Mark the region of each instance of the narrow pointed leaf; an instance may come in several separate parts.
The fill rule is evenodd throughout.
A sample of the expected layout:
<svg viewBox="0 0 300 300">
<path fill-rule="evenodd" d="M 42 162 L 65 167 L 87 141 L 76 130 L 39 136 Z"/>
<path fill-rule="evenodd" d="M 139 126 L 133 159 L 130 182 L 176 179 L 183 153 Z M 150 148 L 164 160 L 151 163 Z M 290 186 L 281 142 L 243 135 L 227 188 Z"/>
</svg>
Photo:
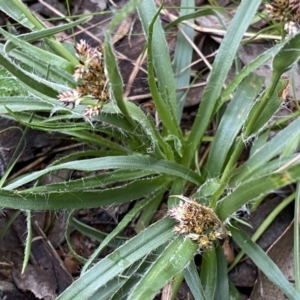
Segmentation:
<svg viewBox="0 0 300 300">
<path fill-rule="evenodd" d="M 236 227 L 231 227 L 231 231 L 233 238 L 238 245 L 252 260 L 255 264 L 268 278 L 271 281 L 287 295 L 289 299 L 294 300 L 300 299 L 300 294 L 296 291 L 292 285 L 286 278 L 277 266 L 258 245 L 253 242 L 242 230 Z"/>
<path fill-rule="evenodd" d="M 139 299 L 152 300 L 159 290 L 175 275 L 179 272 L 183 270 L 184 268 L 193 257 L 198 247 L 198 245 L 187 238 L 184 239 L 178 236 L 176 239 L 172 241 L 161 255 L 148 271 L 141 279 L 139 283 L 133 289 L 128 298 L 129 299 Z"/>
<path fill-rule="evenodd" d="M 57 300 L 78 300 L 87 299 L 93 295 L 102 287 L 106 285 L 109 281 L 119 274 L 120 274 L 134 263 L 150 253 L 150 252 L 174 237 L 174 233 L 172 232 L 172 228 L 174 225 L 174 221 L 166 218 L 157 222 L 135 237 L 130 240 L 112 253 L 107 256 L 90 269 L 57 298 Z"/>
</svg>

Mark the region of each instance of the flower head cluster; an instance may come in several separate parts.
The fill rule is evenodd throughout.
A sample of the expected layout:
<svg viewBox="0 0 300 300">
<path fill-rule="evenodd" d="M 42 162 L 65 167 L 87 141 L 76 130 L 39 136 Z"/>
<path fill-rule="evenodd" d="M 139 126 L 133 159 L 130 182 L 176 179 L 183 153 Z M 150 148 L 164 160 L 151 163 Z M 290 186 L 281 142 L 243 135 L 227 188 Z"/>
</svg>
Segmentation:
<svg viewBox="0 0 300 300">
<path fill-rule="evenodd" d="M 71 105 L 74 107 L 82 103 L 85 98 L 93 101 L 89 101 L 89 105 L 86 105 L 84 118 L 89 119 L 94 115 L 99 114 L 103 106 L 109 99 L 108 85 L 106 76 L 102 49 L 99 47 L 94 48 L 89 46 L 83 39 L 75 46 L 76 53 L 80 60 L 80 64 L 76 66 L 74 76 L 73 74 L 74 79 L 78 82 L 78 86 L 73 90 L 61 93 L 59 96 L 59 100 L 67 105 Z"/>
<path fill-rule="evenodd" d="M 291 26 L 295 27 L 299 26 L 300 20 L 300 1 L 298 0 L 274 0 L 267 4 L 266 5 L 266 9 L 269 15 L 276 20 L 285 22 L 287 26 L 286 27 L 287 29 L 291 27 Z"/>
<path fill-rule="evenodd" d="M 213 248 L 215 242 L 219 239 L 224 239 L 230 235 L 230 232 L 226 230 L 224 225 L 217 216 L 212 209 L 202 205 L 195 201 L 182 196 L 176 196 L 183 200 L 176 206 L 169 210 L 168 214 L 180 223 L 174 227 L 174 230 L 177 234 L 184 235 L 196 241 L 200 249 L 205 250 L 209 250 Z"/>
</svg>

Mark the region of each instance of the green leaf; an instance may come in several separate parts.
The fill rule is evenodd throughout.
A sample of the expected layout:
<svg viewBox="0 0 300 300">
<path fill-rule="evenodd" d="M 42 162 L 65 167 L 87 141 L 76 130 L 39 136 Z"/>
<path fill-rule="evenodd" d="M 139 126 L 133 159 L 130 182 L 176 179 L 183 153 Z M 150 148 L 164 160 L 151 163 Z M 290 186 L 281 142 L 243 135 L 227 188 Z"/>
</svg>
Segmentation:
<svg viewBox="0 0 300 300">
<path fill-rule="evenodd" d="M 133 126 L 128 122 L 126 118 L 123 118 L 120 111 L 117 106 L 111 103 L 106 104 L 102 111 L 103 113 L 94 118 L 104 122 L 113 125 L 115 129 L 121 132 L 125 131 L 127 135 L 131 136 L 139 141 L 134 148 L 139 148 L 139 152 L 150 153 L 154 153 L 158 158 L 162 158 L 167 157 L 171 160 L 174 160 L 174 156 L 172 151 L 168 144 L 164 140 L 161 135 L 154 126 L 153 121 L 142 112 L 140 108 L 133 104 L 127 101 L 125 104 L 130 115 L 135 122 Z M 119 139 L 124 141 L 124 133 Z"/>
<path fill-rule="evenodd" d="M 0 9 L 20 24 L 34 31 L 37 30 L 42 30 L 46 28 L 46 26 L 32 14 L 32 12 L 19 0 L 9 0 L 11 1 L 6 1 L 2 3 Z M 78 60 L 71 53 L 65 49 L 63 45 L 54 38 L 50 37 L 51 38 L 45 38 L 46 43 L 50 46 L 53 51 L 60 56 L 66 58 L 70 63 L 76 64 Z"/>
<path fill-rule="evenodd" d="M 0 96 L 7 96 L 5 97 L 12 96 L 28 96 L 28 92 L 24 88 L 18 81 L 15 77 L 10 74 L 4 67 L 0 66 Z M 1 53 L 1 48 L 3 48 L 3 44 L 0 44 L 0 51 Z"/>
<path fill-rule="evenodd" d="M 256 135 L 265 128 L 270 120 L 279 108 L 281 107 L 283 99 L 280 98 L 283 90 L 288 87 L 288 79 L 283 79 L 278 82 L 275 90 L 272 95 L 267 99 L 266 104 L 263 108 L 260 105 L 264 98 L 264 92 L 261 96 L 256 102 L 251 110 L 245 123 L 243 128 L 243 132 L 247 132 L 246 138 L 248 138 L 250 134 L 254 136 Z"/>
<path fill-rule="evenodd" d="M 229 284 L 227 272 L 227 263 L 225 259 L 222 247 L 218 246 L 216 249 L 217 267 L 217 271 L 216 290 L 214 298 L 215 300 L 224 299 L 229 299 Z"/>
<path fill-rule="evenodd" d="M 23 41 L 29 42 L 36 41 L 36 40 L 51 36 L 56 34 L 70 29 L 79 25 L 80 24 L 84 23 L 90 19 L 90 17 L 84 17 L 79 19 L 72 22 L 52 27 L 43 29 L 36 31 L 24 34 L 18 36 L 18 39 L 25 40 Z"/>
<path fill-rule="evenodd" d="M 239 45 L 241 40 L 261 2 L 260 0 L 253 0 L 249 2 L 245 1 L 241 2 L 235 15 L 220 46 L 213 65 L 213 68 L 210 74 L 208 82 L 205 88 L 203 96 L 193 125 L 183 153 L 182 165 L 189 166 L 197 148 L 207 128 L 210 121 L 227 75 L 231 67 Z"/>
<path fill-rule="evenodd" d="M 278 44 L 269 49 L 265 52 L 260 55 L 254 60 L 246 66 L 235 76 L 224 90 L 222 93 L 221 98 L 219 105 L 221 105 L 226 101 L 228 100 L 230 96 L 234 91 L 240 84 L 244 79 L 246 77 L 256 69 L 276 54 L 281 46 L 282 45 Z"/>
<path fill-rule="evenodd" d="M 280 154 L 284 148 L 286 144 L 290 141 L 300 141 L 300 118 L 297 118 L 285 128 L 281 130 L 269 141 L 260 147 L 244 164 L 237 168 L 231 180 L 230 181 L 230 185 L 233 186 L 251 177 L 258 169 L 263 169 L 264 165 L 274 157 Z"/>
<path fill-rule="evenodd" d="M 203 253 L 201 269 L 200 278 L 202 285 L 204 289 L 206 299 L 214 299 L 214 296 L 216 292 L 217 280 L 217 267 L 216 248 L 211 250 Z"/>
<path fill-rule="evenodd" d="M 58 183 L 54 183 L 40 186 L 36 186 L 27 189 L 23 189 L 22 192 L 31 193 L 64 192 L 66 191 L 71 192 L 83 190 L 90 190 L 98 188 L 103 188 L 107 185 L 130 181 L 133 180 L 151 175 L 152 173 L 148 171 L 138 170 L 127 170 L 125 173 L 124 170 L 116 170 L 114 171 L 108 172 L 99 175 L 88 177 Z"/>
<path fill-rule="evenodd" d="M 191 67 L 186 68 L 191 64 L 192 58 L 193 48 L 185 37 L 186 35 L 192 42 L 194 38 L 194 32 L 193 28 L 183 24 L 178 25 L 178 32 L 177 36 L 175 49 L 174 54 L 174 63 L 173 67 L 175 76 L 175 80 L 176 90 L 187 86 L 190 84 L 191 72 Z M 181 3 L 180 16 L 182 17 L 193 13 L 195 8 L 195 0 L 182 0 Z M 177 92 L 177 106 L 177 120 L 180 121 L 186 97 L 186 90 L 181 92 Z M 194 19 L 189 19 L 188 22 L 194 25 Z M 186 69 L 183 71 L 181 70 Z"/>
<path fill-rule="evenodd" d="M 143 0 L 131 0 L 123 6 L 115 12 L 113 19 L 110 21 L 108 29 L 109 34 L 112 34 L 115 27 L 119 25 L 123 20 L 139 6 L 142 1 Z"/>
<path fill-rule="evenodd" d="M 32 181 L 47 173 L 57 170 L 64 169 L 88 171 L 107 170 L 111 169 L 138 170 L 148 170 L 156 174 L 167 174 L 172 176 L 179 177 L 197 184 L 200 184 L 202 180 L 200 176 L 194 172 L 176 163 L 144 156 L 140 156 L 116 156 L 97 158 L 87 159 L 76 161 L 68 162 L 53 166 L 51 166 L 43 170 L 35 172 L 19 179 L 5 187 L 5 189 L 13 189 Z"/>
<path fill-rule="evenodd" d="M 116 155 L 116 156 L 121 155 L 127 154 L 129 150 L 115 141 L 116 140 L 112 141 L 110 140 L 106 137 L 101 136 L 95 132 L 91 133 L 85 130 L 89 128 L 85 128 L 84 130 L 58 130 L 62 133 L 71 136 L 76 140 L 82 142 L 84 142 L 90 145 L 96 145 L 101 147 L 105 147 L 104 150 L 100 150 L 98 151 L 98 155 L 85 155 L 86 157 L 89 156 L 98 157 Z M 117 138 L 115 132 L 107 132 L 108 136 L 112 136 L 113 138 Z M 102 131 L 100 127 L 100 132 Z"/>
<path fill-rule="evenodd" d="M 170 107 L 169 108 L 170 112 L 174 117 L 176 114 L 176 97 L 174 75 L 172 68 L 171 63 L 169 52 L 166 41 L 164 31 L 158 19 L 154 23 L 153 29 L 153 33 L 151 45 L 152 50 L 154 59 L 153 60 L 154 67 L 157 78 L 157 82 L 159 87 L 159 91 L 162 96 Z M 154 16 L 156 15 L 156 11 L 155 2 L 152 0 L 142 1 L 138 9 L 138 13 L 140 17 L 145 34 L 149 38 L 150 37 L 149 26 L 153 21 Z"/>
<path fill-rule="evenodd" d="M 70 233 L 72 233 L 72 230 L 75 229 L 79 232 L 83 234 L 83 235 L 100 243 L 101 243 L 110 235 L 108 234 L 100 231 L 96 229 L 81 222 L 73 217 L 70 217 L 69 220 L 68 225 L 70 229 Z M 115 236 L 114 239 L 110 239 L 107 243 L 107 246 L 114 248 L 118 247 L 122 244 L 126 242 L 127 238 L 122 237 L 118 236 Z"/>
<path fill-rule="evenodd" d="M 23 262 L 22 269 L 21 273 L 23 274 L 24 273 L 29 261 L 31 252 L 32 238 L 32 226 L 31 213 L 28 209 L 26 212 L 26 216 L 27 234 L 25 246 L 24 253 L 24 258 Z"/>
<path fill-rule="evenodd" d="M 184 21 L 188 21 L 190 24 L 192 20 L 202 16 L 206 16 L 211 15 L 218 17 L 218 14 L 214 11 L 217 11 L 217 8 L 201 7 L 197 7 L 198 10 L 194 12 L 185 14 L 181 15 L 183 16 L 177 17 L 171 22 L 167 25 L 164 28 L 165 31 L 171 28 Z M 190 9 L 191 6 L 189 5 L 190 6 L 185 8 L 186 9 Z M 184 9 L 183 5 L 181 5 L 183 7 Z"/>
<path fill-rule="evenodd" d="M 249 177 L 249 173 L 246 179 L 244 181 L 248 180 L 252 177 L 253 178 L 257 178 L 262 176 L 268 174 L 276 172 L 281 168 L 286 165 L 290 165 L 292 160 L 293 161 L 298 160 L 297 158 L 298 154 L 292 154 L 294 155 L 286 156 L 281 158 L 281 157 L 276 158 L 270 161 L 265 163 L 263 168 L 258 168 L 253 172 L 252 173 L 250 169 L 251 174 Z"/>
<path fill-rule="evenodd" d="M 198 246 L 197 244 L 193 242 L 188 238 L 177 237 L 176 239 L 171 242 L 149 269 L 134 288 L 129 295 L 127 299 L 147 299 L 152 300 L 159 290 L 175 275 L 184 269 L 184 268 L 192 258 L 197 250 Z"/>
<path fill-rule="evenodd" d="M 209 206 L 210 200 L 211 200 L 211 196 L 215 193 L 218 188 L 220 188 L 220 183 L 218 178 L 210 178 L 205 181 L 192 196 L 193 199 L 197 199 L 198 201 L 199 202 L 204 205 Z"/>
<path fill-rule="evenodd" d="M 23 72 L 27 71 L 27 74 L 31 74 L 38 75 L 45 80 L 58 83 L 63 83 L 65 89 L 73 88 L 77 85 L 75 81 L 71 74 L 61 68 L 49 65 L 47 61 L 41 60 L 27 52 L 17 49 L 13 49 L 9 54 L 10 61 L 16 62 L 17 61 L 20 66 L 20 68 Z M 0 52 L 4 54 L 4 46 L 0 44 Z"/>
<path fill-rule="evenodd" d="M 167 143 L 166 143 L 157 129 L 154 125 L 152 120 L 146 116 L 144 112 L 136 105 L 128 101 L 125 104 L 131 117 L 136 123 L 135 127 L 135 131 L 140 132 L 143 137 L 143 141 L 147 147 L 147 153 L 155 152 L 157 158 L 164 158 L 165 154 L 169 156 L 169 157 L 173 159 L 174 155 Z M 167 153 L 162 153 L 163 151 Z M 145 138 L 148 137 L 148 139 Z"/>
<path fill-rule="evenodd" d="M 295 200 L 295 193 L 293 193 L 280 202 L 264 220 L 257 229 L 251 238 L 252 242 L 256 242 L 270 225 L 276 218 L 291 202 Z M 235 265 L 237 265 L 244 255 L 244 251 L 240 251 L 228 269 L 228 271 L 232 270 Z M 251 211 L 254 211 L 256 208 L 256 203 L 255 203 L 251 205 Z"/>
<path fill-rule="evenodd" d="M 138 221 L 135 224 L 134 228 L 137 233 L 143 230 L 150 224 L 152 220 L 162 203 L 163 198 L 164 200 L 165 190 L 163 189 L 155 193 L 153 197 L 151 197 L 151 201 L 144 206 L 146 207 L 144 207 L 139 215 Z"/>
<path fill-rule="evenodd" d="M 239 86 L 234 96 L 234 97 L 228 105 L 219 125 L 213 141 L 205 168 L 210 177 L 215 177 L 220 175 L 223 166 L 236 137 L 245 121 L 253 105 L 254 100 L 261 88 L 264 78 L 258 76 L 252 73 L 247 77 L 244 80 Z"/>
<path fill-rule="evenodd" d="M 84 264 L 86 260 L 86 259 L 79 255 L 75 250 L 72 245 L 71 238 L 71 233 L 73 228 L 70 220 L 72 220 L 75 213 L 74 209 L 73 212 L 69 213 L 66 223 L 65 236 L 66 242 L 70 253 L 76 260 L 82 264 Z M 90 234 L 92 230 L 88 230 L 87 228 L 84 228 L 86 232 Z M 92 236 L 92 234 L 89 236 L 90 235 L 86 235 L 89 237 Z M 96 231 L 94 228 L 94 232 Z M 78 223 L 80 223 L 79 221 Z M 86 227 L 88 227 L 87 225 Z"/>
<path fill-rule="evenodd" d="M 266 144 L 269 137 L 270 132 L 270 128 L 269 130 L 266 130 L 257 136 L 256 140 L 255 138 L 255 143 L 252 144 L 250 151 L 249 157 L 251 157 L 255 154 Z"/>
<path fill-rule="evenodd" d="M 196 266 L 194 260 L 191 260 L 183 272 L 185 280 L 191 291 L 195 299 L 200 300 L 205 300 L 207 299 L 204 293 L 203 287 L 198 274 Z"/>
<path fill-rule="evenodd" d="M 242 183 L 230 194 L 222 199 L 218 204 L 216 211 L 217 214 L 221 220 L 225 220 L 233 214 L 237 212 L 242 206 L 250 201 L 262 196 L 266 195 L 275 190 L 292 183 L 300 179 L 300 164 L 296 164 L 279 172 L 274 173 L 265 175 L 258 178 L 252 179 Z"/>
<path fill-rule="evenodd" d="M 172 238 L 174 234 L 171 229 L 174 227 L 174 221 L 168 218 L 164 218 L 149 227 L 144 231 L 130 240 L 112 253 L 108 255 L 84 274 L 60 295 L 58 296 L 57 300 L 78 300 L 87 299 L 96 293 L 101 287 L 105 286 L 108 282 L 119 274 L 120 274 L 134 263 L 142 258 L 161 245 L 165 243 Z"/>
<path fill-rule="evenodd" d="M 37 20 L 36 18 L 34 23 L 31 18 L 26 17 L 26 14 L 20 8 L 20 6 L 25 8 L 25 5 L 19 0 L 14 0 L 12 1 L 3 1 L 3 3 L 1 3 L 1 5 L 0 9 L 13 19 L 24 26 L 32 30 L 35 29 L 36 25 Z M 19 5 L 16 5 L 16 2 L 19 2 Z M 28 8 L 27 11 L 29 12 Z"/>
<path fill-rule="evenodd" d="M 242 300 L 241 294 L 239 292 L 235 286 L 230 282 L 229 281 L 229 286 L 230 298 L 228 299 L 233 300 Z"/>
<path fill-rule="evenodd" d="M 148 54 L 148 78 L 149 88 L 153 98 L 155 105 L 155 107 L 165 129 L 172 135 L 178 138 L 178 139 L 182 139 L 182 133 L 177 123 L 176 117 L 175 104 L 176 98 L 170 100 L 170 93 L 174 92 L 174 97 L 176 97 L 175 92 L 175 86 L 165 86 L 160 85 L 160 77 L 158 69 L 161 69 L 162 66 L 156 65 L 158 61 L 162 54 L 160 52 L 159 56 L 155 56 L 156 51 L 158 51 L 158 47 L 156 47 L 161 45 L 161 49 L 164 53 L 164 48 L 162 42 L 156 39 L 157 35 L 156 30 L 162 29 L 157 27 L 158 25 L 157 20 L 159 13 L 162 8 L 162 5 L 159 10 L 154 14 L 153 18 L 150 23 L 148 30 L 148 42 L 147 46 Z M 164 74 L 169 66 L 168 61 L 164 59 Z M 154 68 L 158 77 L 159 90 L 157 87 L 157 84 L 155 79 Z M 150 1 L 143 1 L 143 3 L 151 4 L 152 0 Z M 166 90 L 166 87 L 172 88 L 172 90 Z M 179 149 L 179 153 L 181 153 L 181 149 Z M 174 75 L 172 73 L 172 80 Z M 166 80 L 163 81 L 167 84 Z M 165 39 L 163 42 L 165 43 Z"/>
<path fill-rule="evenodd" d="M 20 210 L 16 210 L 8 220 L 7 219 L 5 225 L 1 228 L 0 233 L 0 240 L 2 240 L 4 236 L 8 229 L 17 218 L 22 212 Z"/>
<path fill-rule="evenodd" d="M 169 183 L 169 179 L 163 176 L 158 176 L 158 177 L 147 179 L 137 180 L 120 187 L 101 190 L 66 192 L 37 193 L 15 192 L 2 189 L 0 191 L 0 206 L 3 207 L 18 209 L 41 210 L 77 209 L 84 208 L 89 208 L 128 202 L 139 198 L 144 197 L 153 192 L 164 187 Z"/>
<path fill-rule="evenodd" d="M 15 143 L 15 148 L 6 168 L 5 172 L 0 180 L 0 187 L 2 188 L 4 185 L 9 175 L 12 171 L 19 160 L 25 148 L 26 142 L 26 136 L 29 130 L 29 128 L 27 128 L 21 129 L 20 127 L 16 127 L 17 129 L 21 131 L 21 137 L 18 139 L 16 145 Z M 0 153 L 4 157 L 5 157 L 3 154 L 3 149 Z M 32 113 L 30 118 L 31 119 L 33 114 Z"/>
<path fill-rule="evenodd" d="M 300 56 L 300 33 L 291 36 L 284 44 L 275 56 L 272 63 L 273 67 L 273 72 L 276 73 L 280 73 L 280 75 L 288 71 L 292 67 L 294 63 L 296 63 Z"/>
<path fill-rule="evenodd" d="M 21 83 L 25 84 L 25 87 L 28 86 L 35 90 L 36 90 L 41 93 L 53 98 L 56 98 L 58 92 L 54 90 L 54 86 L 60 86 L 53 83 L 51 87 L 48 86 L 49 82 L 45 82 L 47 81 L 41 79 L 37 79 L 37 77 L 32 74 L 28 74 L 18 66 L 17 65 L 13 63 L 0 53 L 0 64 L 9 72 L 14 76 L 18 78 L 18 79 Z"/>
<path fill-rule="evenodd" d="M 233 238 L 238 245 L 252 260 L 255 264 L 266 276 L 272 282 L 281 290 L 287 295 L 289 299 L 294 300 L 300 299 L 300 295 L 285 277 L 274 262 L 273 262 L 261 248 L 253 242 L 251 240 L 242 230 L 236 227 L 231 227 L 230 231 L 231 231 Z"/>
<path fill-rule="evenodd" d="M 107 32 L 106 36 L 106 40 L 104 44 L 104 52 L 105 66 L 108 78 L 108 82 L 114 100 L 115 100 L 118 107 L 128 122 L 133 126 L 135 125 L 128 111 L 123 98 L 123 83 L 121 75 L 119 71 L 115 55 L 113 51 L 111 42 L 109 34 Z"/>
<path fill-rule="evenodd" d="M 129 268 L 122 273 L 111 280 L 103 287 L 99 290 L 92 296 L 88 300 L 109 300 L 115 299 L 119 300 L 125 298 L 128 293 L 127 288 L 128 285 L 132 286 L 137 277 L 136 274 L 141 274 L 142 270 L 144 267 L 144 261 L 147 259 L 152 259 L 151 254 L 142 259 L 136 262 Z"/>
<path fill-rule="evenodd" d="M 33 111 L 50 111 L 55 107 L 52 105 L 44 102 L 39 99 L 33 98 L 31 97 L 17 96 L 15 97 L 0 97 L 0 114 L 5 114 L 8 112 L 7 108 L 14 112 L 28 111 L 32 112 Z M 6 85 L 9 82 L 5 82 Z"/>
<path fill-rule="evenodd" d="M 18 47 L 22 49 L 22 51 L 26 52 L 38 59 L 42 61 L 46 61 L 50 65 L 56 66 L 64 70 L 69 70 L 71 73 L 73 69 L 74 71 L 74 64 L 71 63 L 65 59 L 48 51 L 42 49 L 32 45 L 13 35 L 4 30 L 0 28 L 0 32 L 8 41 L 5 45 L 4 50 L 6 55 L 8 56 L 10 51 L 15 47 Z"/>
<path fill-rule="evenodd" d="M 160 254 L 165 248 L 167 244 L 162 244 L 162 245 L 150 253 L 150 254 L 143 258 L 142 263 L 136 273 L 131 276 L 127 281 L 113 296 L 110 300 L 124 300 L 128 299 L 128 295 L 131 291 L 133 286 L 137 284 L 140 279 L 140 277 L 144 276 L 144 275 L 152 264 L 152 262 L 156 261 L 157 258 Z M 102 291 L 100 289 L 100 291 L 98 293 Z M 109 282 L 108 285 L 110 284 Z"/>
<path fill-rule="evenodd" d="M 298 227 L 300 216 L 299 217 L 300 205 L 300 184 L 298 180 L 297 184 L 295 196 L 294 213 L 294 222 L 293 226 L 294 234 L 294 254 L 293 258 L 294 264 L 294 269 L 295 287 L 299 294 L 300 292 L 300 243 L 299 236 L 300 238 L 299 231 L 299 225 Z"/>
<path fill-rule="evenodd" d="M 124 229 L 137 213 L 138 213 L 148 204 L 154 200 L 157 196 L 157 195 L 162 193 L 163 189 L 156 191 L 151 197 L 148 197 L 140 202 L 136 205 L 134 207 L 131 211 L 126 214 L 126 215 L 113 231 L 104 239 L 83 267 L 81 273 L 82 274 L 84 274 L 88 268 L 89 268 L 92 263 L 99 255 L 104 248 Z"/>
</svg>

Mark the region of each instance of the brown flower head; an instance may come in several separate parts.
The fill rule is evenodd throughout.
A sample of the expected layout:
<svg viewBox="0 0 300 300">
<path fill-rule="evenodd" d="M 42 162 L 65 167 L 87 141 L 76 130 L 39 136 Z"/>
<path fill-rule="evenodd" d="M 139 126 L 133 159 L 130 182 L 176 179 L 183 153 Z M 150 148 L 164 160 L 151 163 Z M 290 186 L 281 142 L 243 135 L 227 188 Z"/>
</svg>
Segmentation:
<svg viewBox="0 0 300 300">
<path fill-rule="evenodd" d="M 212 209 L 209 208 L 200 204 L 194 200 L 190 200 L 190 199 L 183 196 L 173 196 L 181 199 L 181 200 L 178 206 L 174 206 L 173 208 L 169 210 L 168 215 L 175 219 L 180 223 L 174 227 L 174 231 L 179 234 L 187 236 L 193 240 L 195 240 L 199 246 L 199 248 L 204 250 L 208 250 L 213 248 L 215 242 L 219 239 L 223 239 L 229 236 L 230 232 L 226 230 L 224 225 L 217 216 Z"/>
<path fill-rule="evenodd" d="M 102 106 L 100 105 L 93 106 L 87 105 L 85 109 L 84 116 L 84 118 L 87 120 L 89 120 L 93 117 L 91 116 L 97 115 L 101 112 Z"/>
<path fill-rule="evenodd" d="M 105 103 L 109 101 L 109 91 L 108 82 L 105 71 L 102 48 L 98 47 L 94 48 L 90 46 L 82 39 L 75 47 L 76 53 L 80 60 L 80 64 L 75 67 L 75 71 L 73 76 L 78 85 L 75 90 L 64 92 L 59 95 L 59 100 L 67 105 L 71 103 L 73 107 L 79 104 L 83 104 L 82 98 L 86 95 L 89 100 L 96 100 L 94 105 L 89 102 L 85 109 L 84 119 L 90 120 L 94 115 L 98 115 Z"/>
<path fill-rule="evenodd" d="M 282 21 L 286 23 L 286 28 L 290 28 L 292 26 L 298 27 L 300 22 L 300 1 L 298 0 L 274 0 L 267 4 L 266 5 L 266 10 L 270 17 L 276 20 L 277 21 Z"/>
<path fill-rule="evenodd" d="M 69 90 L 71 91 L 67 91 L 60 93 L 58 97 L 60 101 L 64 103 L 66 105 L 72 105 L 73 109 L 76 106 L 80 104 L 81 98 L 81 93 L 80 93 L 76 90 Z"/>
</svg>

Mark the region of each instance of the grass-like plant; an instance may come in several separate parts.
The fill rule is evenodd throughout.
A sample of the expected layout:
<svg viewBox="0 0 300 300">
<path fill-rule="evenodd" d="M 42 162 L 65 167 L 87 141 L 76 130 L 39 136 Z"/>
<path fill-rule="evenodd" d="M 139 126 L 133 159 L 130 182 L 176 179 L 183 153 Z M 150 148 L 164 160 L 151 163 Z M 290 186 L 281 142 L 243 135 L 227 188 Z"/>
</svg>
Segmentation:
<svg viewBox="0 0 300 300">
<path fill-rule="evenodd" d="M 100 241 L 100 246 L 89 260 L 80 259 L 83 263 L 81 275 L 58 299 L 151 299 L 171 280 L 173 298 L 184 278 L 196 299 L 228 299 L 237 295 L 235 288 L 228 282 L 226 261 L 217 240 L 230 235 L 244 253 L 248 255 L 262 272 L 291 299 L 300 299 L 298 277 L 294 288 L 261 248 L 239 228 L 238 213 L 246 204 L 256 207 L 263 198 L 272 192 L 292 183 L 297 183 L 297 192 L 285 202 L 295 198 L 298 207 L 298 181 L 300 177 L 300 169 L 297 153 L 300 135 L 300 119 L 298 111 L 283 119 L 270 123 L 274 114 L 282 105 L 281 95 L 287 84 L 282 74 L 293 67 L 300 54 L 300 34 L 296 34 L 268 50 L 239 72 L 224 89 L 224 83 L 242 39 L 260 4 L 260 0 L 242 1 L 219 48 L 193 124 L 189 133 L 185 135 L 179 126 L 186 94 L 176 90 L 190 83 L 190 71 L 178 72 L 191 63 L 192 48 L 179 32 L 172 66 L 162 26 L 158 18 L 160 11 L 152 0 L 132 0 L 116 13 L 106 32 L 103 46 L 98 57 L 105 70 L 105 101 L 96 93 L 91 96 L 77 97 L 73 107 L 63 105 L 72 102 L 70 90 L 77 91 L 79 84 L 72 76 L 76 70 L 80 82 L 79 70 L 90 66 L 81 67 L 77 57 L 52 37 L 55 33 L 74 27 L 85 19 L 50 29 L 34 17 L 19 0 L 2 2 L 0 9 L 20 24 L 30 29 L 30 33 L 17 36 L 0 28 L 0 32 L 7 41 L 0 45 L 1 82 L 4 87 L 14 81 L 14 89 L 21 92 L 14 96 L 3 93 L 0 99 L 0 111 L 3 116 L 14 119 L 30 128 L 61 133 L 94 147 L 62 158 L 42 170 L 27 174 L 6 183 L 12 162 L 1 180 L 0 207 L 23 210 L 27 212 L 28 232 L 30 232 L 30 210 L 63 210 L 69 213 L 66 236 L 69 241 L 70 226 Z M 148 82 L 161 127 L 157 128 L 152 119 L 137 106 L 123 98 L 123 85 L 111 40 L 112 30 L 135 8 L 138 12 L 146 39 Z M 112 232 L 106 236 L 81 223 L 72 216 L 75 209 L 99 207 L 136 200 L 135 205 Z M 104 247 L 115 245 L 119 234 L 136 215 L 140 215 L 136 227 L 138 234 L 119 246 L 102 260 L 96 261 Z M 63 169 L 84 171 L 85 177 L 60 183 L 41 185 L 40 180 L 45 174 Z M 194 9 L 193 1 L 182 1 L 182 16 L 168 26 L 174 26 L 184 20 L 190 20 L 197 16 L 213 13 L 211 8 Z M 205 134 L 216 115 L 219 121 L 203 166 L 198 164 L 199 147 L 206 143 Z M 254 74 L 253 70 L 272 57 L 272 78 L 269 86 L 261 93 L 264 79 Z M 169 211 L 163 219 L 151 224 L 153 214 L 168 196 Z M 246 144 L 251 150 L 248 159 L 240 164 L 240 156 Z M 193 29 L 180 23 L 181 32 L 193 39 Z M 200 273 L 193 259 L 198 252 L 203 256 Z M 43 49 L 30 43 L 37 40 L 43 40 Z M 29 234 L 26 247 L 26 263 L 31 242 Z M 278 132 L 273 138 L 268 139 L 270 130 Z M 24 189 L 25 185 L 33 182 L 34 186 Z M 102 138 L 102 133 L 114 139 Z M 300 263 L 295 263 L 297 275 Z M 295 224 L 299 223 L 295 213 Z"/>
</svg>

